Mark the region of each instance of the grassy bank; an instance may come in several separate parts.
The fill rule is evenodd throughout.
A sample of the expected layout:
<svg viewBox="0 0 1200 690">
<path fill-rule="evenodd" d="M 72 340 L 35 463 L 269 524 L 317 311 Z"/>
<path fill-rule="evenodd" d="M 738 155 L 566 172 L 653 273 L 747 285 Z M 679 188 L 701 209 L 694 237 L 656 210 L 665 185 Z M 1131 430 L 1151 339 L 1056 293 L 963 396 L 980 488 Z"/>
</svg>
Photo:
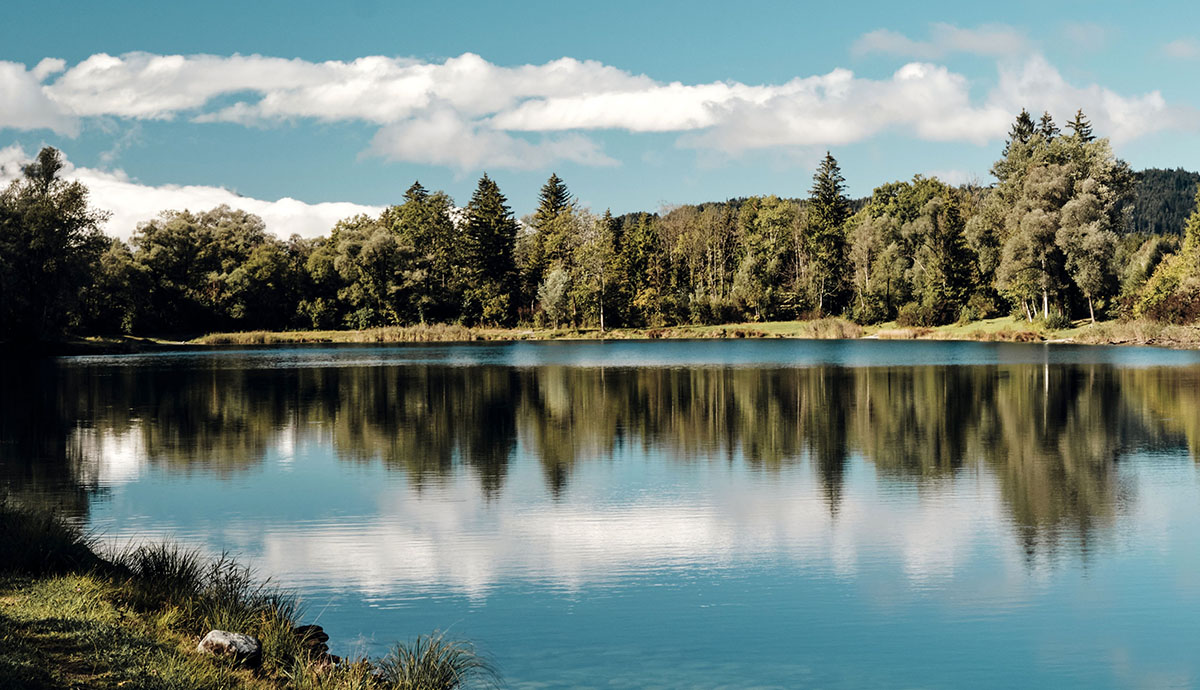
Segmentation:
<svg viewBox="0 0 1200 690">
<path fill-rule="evenodd" d="M 383 660 L 340 660 L 327 656 L 313 631 L 300 626 L 301 609 L 295 596 L 256 579 L 251 571 L 226 558 L 206 559 L 196 552 L 169 545 L 149 545 L 105 555 L 79 530 L 49 514 L 0 498 L 0 688 L 85 688 L 203 689 L 207 688 L 369 690 L 446 689 L 494 685 L 497 677 L 491 666 L 466 643 L 447 640 L 435 634 L 397 645 Z M 250 669 L 230 659 L 198 653 L 199 638 L 212 628 L 254 635 L 262 644 L 261 663 Z"/>
<path fill-rule="evenodd" d="M 1040 324 L 1005 317 L 936 327 L 900 327 L 895 322 L 864 327 L 839 317 L 816 320 L 711 325 L 688 325 L 660 328 L 622 329 L 529 329 L 471 328 L 455 325 L 394 327 L 352 331 L 264 331 L 210 334 L 188 342 L 193 345 L 266 345 L 312 343 L 369 343 L 621 339 L 751 338 L 955 340 L 1001 342 L 1043 342 L 1116 345 L 1145 345 L 1192 349 L 1200 348 L 1200 326 L 1175 326 L 1146 321 L 1111 321 L 1094 324 L 1077 322 L 1068 328 L 1052 329 Z"/>
</svg>

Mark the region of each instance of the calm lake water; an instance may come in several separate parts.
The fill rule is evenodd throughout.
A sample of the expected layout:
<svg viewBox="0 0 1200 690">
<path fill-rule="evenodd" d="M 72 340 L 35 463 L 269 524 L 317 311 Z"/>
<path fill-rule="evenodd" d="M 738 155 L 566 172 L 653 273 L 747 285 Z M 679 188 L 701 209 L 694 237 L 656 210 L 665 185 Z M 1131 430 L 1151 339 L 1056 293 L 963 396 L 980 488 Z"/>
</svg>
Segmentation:
<svg viewBox="0 0 1200 690">
<path fill-rule="evenodd" d="M 515 688 L 826 687 L 830 688 L 1197 687 L 1200 674 L 1200 353 L 1148 349 L 964 343 L 775 340 L 454 345 L 256 349 L 71 358 L 6 366 L 0 396 L 0 482 L 14 493 L 58 504 L 113 543 L 170 537 L 215 552 L 229 550 L 303 596 L 309 617 L 326 626 L 334 653 L 378 655 L 392 642 L 439 629 L 476 641 Z"/>
</svg>

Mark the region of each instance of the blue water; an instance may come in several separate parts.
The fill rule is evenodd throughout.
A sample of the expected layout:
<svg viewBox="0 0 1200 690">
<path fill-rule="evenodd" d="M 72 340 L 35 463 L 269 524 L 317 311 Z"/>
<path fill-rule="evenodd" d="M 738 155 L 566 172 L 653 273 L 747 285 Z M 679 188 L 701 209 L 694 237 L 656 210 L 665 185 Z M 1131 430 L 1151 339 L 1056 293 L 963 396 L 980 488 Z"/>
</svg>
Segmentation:
<svg viewBox="0 0 1200 690">
<path fill-rule="evenodd" d="M 9 485 L 57 496 L 111 544 L 170 537 L 215 552 L 230 550 L 303 597 L 308 616 L 329 631 L 334 654 L 380 655 L 391 643 L 437 629 L 472 640 L 493 659 L 511 688 L 723 688 L 1195 687 L 1200 684 L 1200 353 L 1153 349 L 970 343 L 754 340 L 269 348 L 62 359 L 9 386 L 3 476 Z"/>
</svg>

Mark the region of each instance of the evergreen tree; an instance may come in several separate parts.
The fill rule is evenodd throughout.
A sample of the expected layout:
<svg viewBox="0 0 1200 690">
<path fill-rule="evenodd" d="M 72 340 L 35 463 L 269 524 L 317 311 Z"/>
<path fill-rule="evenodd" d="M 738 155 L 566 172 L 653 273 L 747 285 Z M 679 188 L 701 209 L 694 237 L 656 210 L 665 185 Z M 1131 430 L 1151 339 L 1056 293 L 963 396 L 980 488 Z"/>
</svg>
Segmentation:
<svg viewBox="0 0 1200 690">
<path fill-rule="evenodd" d="M 505 324 L 510 322 L 513 315 L 515 278 L 514 247 L 517 231 L 517 224 L 498 185 L 485 173 L 480 180 L 468 206 L 465 245 L 465 267 L 471 278 L 468 299 L 472 313 L 465 314 L 470 319 L 479 319 L 486 323 Z"/>
<path fill-rule="evenodd" d="M 1072 134 L 1084 143 L 1092 142 L 1095 138 L 1093 133 L 1091 124 L 1084 115 L 1082 109 L 1078 109 L 1072 121 L 1068 123 L 1068 127 L 1072 132 Z"/>
<path fill-rule="evenodd" d="M 1022 109 L 1011 128 L 1009 136 L 1004 151 L 1004 156 L 1008 156 L 1011 149 L 1015 144 L 1027 144 L 1036 132 L 1036 126 L 1031 116 L 1026 109 Z"/>
<path fill-rule="evenodd" d="M 528 303 L 533 304 L 537 302 L 537 292 L 551 265 L 555 264 L 569 269 L 572 251 L 570 239 L 571 215 L 574 209 L 572 196 L 562 179 L 553 173 L 539 191 L 539 205 L 529 222 L 533 232 L 522 239 L 521 272 L 522 291 Z"/>
<path fill-rule="evenodd" d="M 541 189 L 539 195 L 539 205 L 534 216 L 534 227 L 539 227 L 553 220 L 569 209 L 572 200 L 572 196 L 562 179 L 558 177 L 556 173 L 553 173 Z"/>
<path fill-rule="evenodd" d="M 1060 133 L 1060 129 L 1055 124 L 1052 117 L 1049 112 L 1044 111 L 1040 119 L 1039 124 L 1038 132 L 1047 143 L 1052 140 Z"/>
<path fill-rule="evenodd" d="M 850 215 L 851 207 L 845 195 L 845 182 L 835 158 L 828 151 L 813 179 L 807 211 L 807 256 L 812 294 L 816 302 L 817 310 L 823 313 L 827 305 L 826 300 L 837 293 L 842 275 L 845 250 L 845 239 L 844 226 Z"/>
</svg>

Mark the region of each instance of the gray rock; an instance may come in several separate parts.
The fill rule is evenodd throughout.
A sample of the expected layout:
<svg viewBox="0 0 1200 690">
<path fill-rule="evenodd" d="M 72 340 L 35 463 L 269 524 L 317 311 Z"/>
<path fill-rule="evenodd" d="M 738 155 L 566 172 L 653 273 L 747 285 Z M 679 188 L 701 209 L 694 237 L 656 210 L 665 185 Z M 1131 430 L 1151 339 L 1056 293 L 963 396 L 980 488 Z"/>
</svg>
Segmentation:
<svg viewBox="0 0 1200 690">
<path fill-rule="evenodd" d="M 261 663 L 262 647 L 260 641 L 253 637 L 243 634 L 217 630 L 212 630 L 201 640 L 197 648 L 199 652 L 221 656 L 232 657 L 236 662 L 247 666 L 256 667 Z"/>
</svg>

